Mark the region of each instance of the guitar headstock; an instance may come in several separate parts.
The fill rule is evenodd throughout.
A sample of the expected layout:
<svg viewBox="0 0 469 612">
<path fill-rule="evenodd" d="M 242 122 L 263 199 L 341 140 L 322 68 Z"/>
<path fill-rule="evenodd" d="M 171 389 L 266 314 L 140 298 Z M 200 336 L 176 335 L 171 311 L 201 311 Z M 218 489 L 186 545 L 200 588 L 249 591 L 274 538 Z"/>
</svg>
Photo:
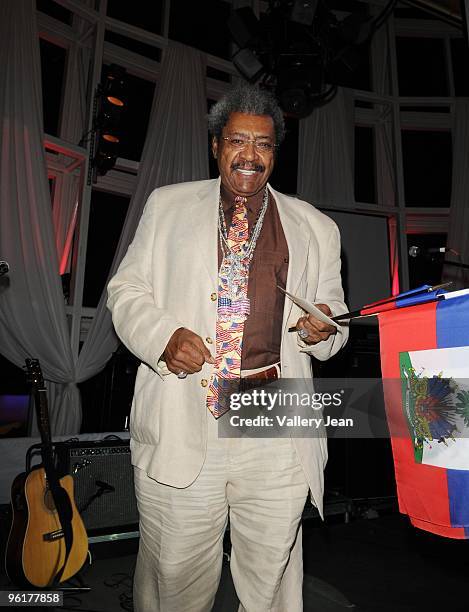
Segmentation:
<svg viewBox="0 0 469 612">
<path fill-rule="evenodd" d="M 45 388 L 44 380 L 40 364 L 38 359 L 30 359 L 28 358 L 25 360 L 27 373 L 26 372 L 27 381 L 33 388 L 37 390 Z"/>
</svg>

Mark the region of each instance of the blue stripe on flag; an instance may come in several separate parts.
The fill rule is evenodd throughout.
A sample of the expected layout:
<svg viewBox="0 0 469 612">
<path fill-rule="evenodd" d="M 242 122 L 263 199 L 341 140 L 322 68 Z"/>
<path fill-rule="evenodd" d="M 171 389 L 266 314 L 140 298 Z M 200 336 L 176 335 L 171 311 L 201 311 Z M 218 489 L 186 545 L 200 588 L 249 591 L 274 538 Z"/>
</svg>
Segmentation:
<svg viewBox="0 0 469 612">
<path fill-rule="evenodd" d="M 463 346 L 469 346 L 469 295 L 458 297 L 438 302 L 436 309 L 436 324 L 437 348 L 445 348 Z M 448 494 L 450 510 L 450 521 L 453 526 L 464 526 L 468 532 L 469 520 L 469 471 L 448 469 L 447 472 Z"/>
<path fill-rule="evenodd" d="M 469 295 L 462 296 L 438 302 L 436 309 L 436 321 L 437 347 L 440 348 L 464 346 L 469 346 Z"/>
<path fill-rule="evenodd" d="M 447 470 L 447 476 L 450 511 L 450 519 L 453 527 L 465 526 L 469 526 L 469 472 L 464 470 Z"/>
</svg>

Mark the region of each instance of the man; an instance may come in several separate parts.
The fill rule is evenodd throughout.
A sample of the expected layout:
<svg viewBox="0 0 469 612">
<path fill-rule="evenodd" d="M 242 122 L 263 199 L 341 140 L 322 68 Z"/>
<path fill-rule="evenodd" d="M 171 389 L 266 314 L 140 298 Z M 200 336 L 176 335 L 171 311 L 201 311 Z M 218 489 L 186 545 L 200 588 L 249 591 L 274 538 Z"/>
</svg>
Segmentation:
<svg viewBox="0 0 469 612">
<path fill-rule="evenodd" d="M 228 418 L 220 394 L 220 381 L 247 378 L 311 378 L 310 356 L 326 360 L 345 343 L 347 334 L 302 312 L 276 286 L 315 302 L 326 315 L 346 312 L 341 284 L 339 233 L 334 223 L 311 205 L 273 190 L 267 183 L 284 130 L 282 114 L 273 96 L 253 86 L 241 85 L 212 107 L 209 118 L 213 154 L 219 163 L 220 179 L 166 186 L 151 193 L 132 244 L 107 290 L 116 331 L 128 348 L 142 361 L 137 377 L 131 417 L 131 446 L 140 519 L 140 544 L 134 584 L 134 604 L 137 612 L 210 612 L 221 573 L 223 535 L 229 514 L 232 546 L 231 571 L 242 611 L 301 612 L 302 565 L 300 519 L 309 488 L 315 504 L 322 510 L 323 470 L 327 455 L 325 439 L 224 439 L 217 436 L 217 419 Z M 299 333 L 287 333 L 290 325 L 295 325 Z"/>
</svg>

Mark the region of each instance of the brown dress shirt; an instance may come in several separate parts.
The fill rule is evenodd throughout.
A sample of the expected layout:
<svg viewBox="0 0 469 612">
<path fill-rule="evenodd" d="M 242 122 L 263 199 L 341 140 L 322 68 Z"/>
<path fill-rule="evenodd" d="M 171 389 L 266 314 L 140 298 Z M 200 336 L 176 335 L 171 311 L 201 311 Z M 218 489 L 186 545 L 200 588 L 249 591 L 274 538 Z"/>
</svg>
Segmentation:
<svg viewBox="0 0 469 612">
<path fill-rule="evenodd" d="M 248 296 L 250 300 L 250 314 L 244 326 L 241 365 L 241 369 L 251 369 L 264 367 L 280 361 L 280 353 L 281 331 L 285 296 L 276 286 L 286 287 L 289 251 L 274 198 L 269 193 L 269 201 L 262 227 L 251 262 L 248 286 Z M 262 205 L 263 191 L 247 200 L 249 232 L 250 236 Z M 228 233 L 234 209 L 234 195 L 224 192 L 222 187 L 222 198 L 226 225 Z M 218 263 L 220 268 L 222 260 L 221 240 L 218 240 Z"/>
</svg>

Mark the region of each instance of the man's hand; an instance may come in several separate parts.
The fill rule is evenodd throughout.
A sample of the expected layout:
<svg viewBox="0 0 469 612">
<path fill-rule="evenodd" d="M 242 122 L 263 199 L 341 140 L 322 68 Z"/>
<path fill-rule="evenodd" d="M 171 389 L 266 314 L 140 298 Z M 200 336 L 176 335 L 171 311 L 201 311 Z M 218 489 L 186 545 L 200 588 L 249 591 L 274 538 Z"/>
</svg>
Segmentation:
<svg viewBox="0 0 469 612">
<path fill-rule="evenodd" d="M 309 335 L 305 336 L 301 336 L 302 339 L 306 344 L 311 345 L 317 344 L 318 342 L 327 340 L 332 335 L 337 333 L 336 327 L 332 326 L 317 319 L 313 315 L 309 314 L 309 315 L 302 317 L 297 321 L 296 326 L 297 330 L 303 330 Z M 327 304 L 315 304 L 316 307 L 328 316 L 331 316 L 332 312 Z"/>
<path fill-rule="evenodd" d="M 174 332 L 169 341 L 163 354 L 164 359 L 169 370 L 176 374 L 183 372 L 190 374 L 200 371 L 205 362 L 214 364 L 215 360 L 205 345 L 201 337 L 190 330 L 185 328 L 180 328 Z"/>
</svg>

